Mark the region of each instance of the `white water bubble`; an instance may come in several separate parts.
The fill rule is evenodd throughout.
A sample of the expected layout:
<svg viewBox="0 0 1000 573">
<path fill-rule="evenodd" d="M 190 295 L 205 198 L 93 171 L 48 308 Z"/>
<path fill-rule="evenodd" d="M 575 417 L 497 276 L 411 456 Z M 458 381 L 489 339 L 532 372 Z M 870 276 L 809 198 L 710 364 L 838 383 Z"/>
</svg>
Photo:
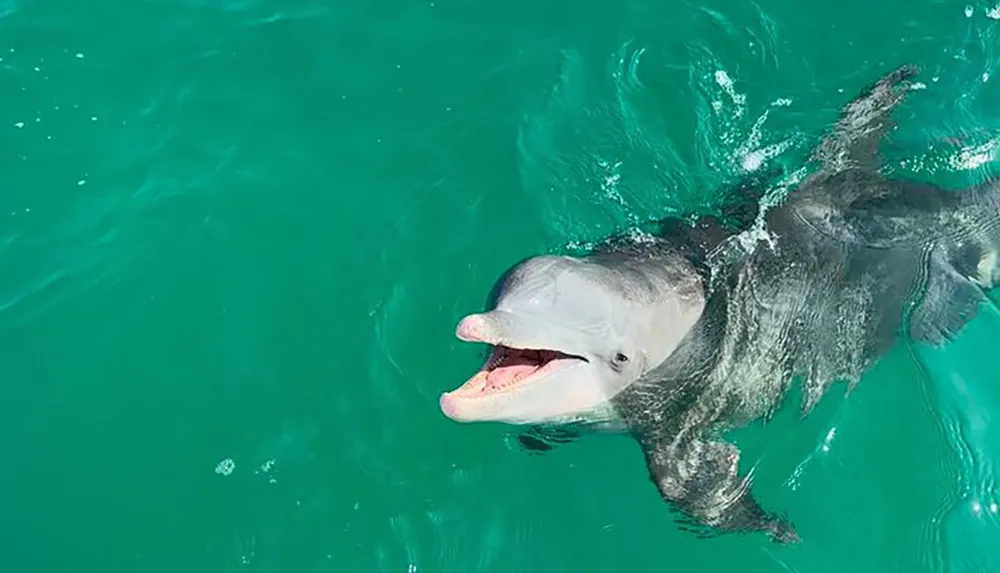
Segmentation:
<svg viewBox="0 0 1000 573">
<path fill-rule="evenodd" d="M 230 458 L 226 458 L 218 463 L 215 469 L 215 473 L 221 475 L 228 476 L 234 471 L 235 467 L 235 462 Z"/>
</svg>

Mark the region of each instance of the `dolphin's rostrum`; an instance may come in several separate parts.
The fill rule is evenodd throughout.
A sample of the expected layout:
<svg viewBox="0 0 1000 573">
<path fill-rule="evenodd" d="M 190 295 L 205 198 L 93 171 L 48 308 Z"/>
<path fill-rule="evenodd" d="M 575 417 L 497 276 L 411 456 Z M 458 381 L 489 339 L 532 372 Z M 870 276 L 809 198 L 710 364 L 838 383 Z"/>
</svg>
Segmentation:
<svg viewBox="0 0 1000 573">
<path fill-rule="evenodd" d="M 834 381 L 855 384 L 868 367 L 902 337 L 924 344 L 943 343 L 973 316 L 985 290 L 997 283 L 997 252 L 1000 247 L 1000 186 L 995 180 L 967 190 L 953 191 L 881 174 L 878 145 L 895 124 L 890 116 L 907 92 L 916 68 L 906 65 L 884 76 L 845 107 L 838 121 L 813 152 L 819 168 L 778 205 L 758 213 L 755 196 L 745 196 L 729 209 L 728 221 L 706 216 L 691 224 L 676 220 L 660 221 L 658 231 L 639 239 L 617 235 L 585 257 L 539 255 L 518 263 L 498 280 L 485 312 L 466 316 L 456 328 L 459 339 L 490 344 L 494 351 L 479 373 L 439 400 L 443 413 L 456 421 L 494 421 L 538 427 L 608 426 L 624 429 L 640 444 L 649 474 L 663 498 L 681 512 L 681 520 L 697 532 L 765 531 L 781 542 L 799 539 L 791 522 L 759 507 L 738 469 L 740 450 L 720 437 L 723 430 L 772 415 L 793 379 L 802 378 L 803 413 L 808 413 Z M 548 448 L 543 442 L 526 435 L 525 444 Z"/>
</svg>

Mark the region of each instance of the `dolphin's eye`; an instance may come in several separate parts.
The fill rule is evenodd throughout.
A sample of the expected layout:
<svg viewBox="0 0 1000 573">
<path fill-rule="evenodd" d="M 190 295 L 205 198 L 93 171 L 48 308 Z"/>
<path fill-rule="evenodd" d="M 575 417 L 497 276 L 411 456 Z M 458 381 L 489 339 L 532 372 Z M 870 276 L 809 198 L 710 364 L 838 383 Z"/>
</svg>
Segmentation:
<svg viewBox="0 0 1000 573">
<path fill-rule="evenodd" d="M 628 357 L 624 354 L 619 352 L 615 355 L 614 360 L 618 365 L 620 365 L 624 364 L 628 361 Z"/>
</svg>

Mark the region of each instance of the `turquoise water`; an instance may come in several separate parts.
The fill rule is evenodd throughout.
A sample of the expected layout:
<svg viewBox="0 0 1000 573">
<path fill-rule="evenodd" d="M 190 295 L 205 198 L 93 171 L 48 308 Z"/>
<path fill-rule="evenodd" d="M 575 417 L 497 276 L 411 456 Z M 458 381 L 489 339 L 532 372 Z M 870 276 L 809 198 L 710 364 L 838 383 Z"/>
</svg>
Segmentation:
<svg viewBox="0 0 1000 573">
<path fill-rule="evenodd" d="M 500 1 L 343 2 L 300 0 L 90 2 L 2 0 L 0 4 L 0 271 L 0 329 L 3 531 L 0 549 L 6 571 L 701 571 L 1000 571 L 998 501 L 1000 388 L 993 350 L 1000 331 L 1000 311 L 988 305 L 953 345 L 940 351 L 899 346 L 847 398 L 838 386 L 806 421 L 797 419 L 794 396 L 772 424 L 738 434 L 762 504 L 788 512 L 804 541 L 780 548 L 759 535 L 698 539 L 678 530 L 648 479 L 636 444 L 616 436 L 589 437 L 539 456 L 519 450 L 508 427 L 455 424 L 439 413 L 436 399 L 479 367 L 481 350 L 453 338 L 457 319 L 478 308 L 497 275 L 521 256 L 570 249 L 666 213 L 712 210 L 723 187 L 747 171 L 778 165 L 794 171 L 841 106 L 875 78 L 905 62 L 919 64 L 926 87 L 907 100 L 891 149 L 896 169 L 943 185 L 961 186 L 996 173 L 1000 119 L 1000 11 L 982 2 L 796 2 Z"/>
</svg>

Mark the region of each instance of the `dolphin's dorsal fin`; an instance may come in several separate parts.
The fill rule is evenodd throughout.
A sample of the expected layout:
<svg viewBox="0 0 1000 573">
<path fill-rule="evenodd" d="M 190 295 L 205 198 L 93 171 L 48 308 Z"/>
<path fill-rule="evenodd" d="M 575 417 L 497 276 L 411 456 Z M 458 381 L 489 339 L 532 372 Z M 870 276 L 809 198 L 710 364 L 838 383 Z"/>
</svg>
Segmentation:
<svg viewBox="0 0 1000 573">
<path fill-rule="evenodd" d="M 823 172 L 830 173 L 851 169 L 876 170 L 881 166 L 878 150 L 879 145 L 884 138 L 896 125 L 891 114 L 910 89 L 909 81 L 920 71 L 914 65 L 904 65 L 885 75 L 863 91 L 842 109 L 840 117 L 832 129 L 814 150 L 811 159 L 819 161 Z"/>
</svg>

